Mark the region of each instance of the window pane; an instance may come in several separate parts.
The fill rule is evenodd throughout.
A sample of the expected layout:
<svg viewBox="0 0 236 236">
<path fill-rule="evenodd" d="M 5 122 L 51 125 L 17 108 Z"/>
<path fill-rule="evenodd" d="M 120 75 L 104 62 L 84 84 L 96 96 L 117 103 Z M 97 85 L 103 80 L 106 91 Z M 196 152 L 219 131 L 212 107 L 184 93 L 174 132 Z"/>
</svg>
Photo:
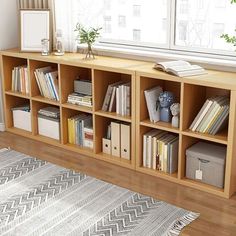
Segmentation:
<svg viewBox="0 0 236 236">
<path fill-rule="evenodd" d="M 82 23 L 83 25 L 92 26 L 103 26 L 101 42 L 119 42 L 127 44 L 143 45 L 154 46 L 162 44 L 167 44 L 167 0 L 159 1 L 155 0 L 93 0 L 77 0 L 73 1 L 78 5 L 77 21 Z"/>
<path fill-rule="evenodd" d="M 232 45 L 228 44 L 222 39 L 219 37 L 224 33 L 228 33 L 234 36 L 235 32 L 234 31 L 236 23 L 236 19 L 235 15 L 236 11 L 236 4 L 230 4 L 230 0 L 177 0 L 176 7 L 176 25 L 175 40 L 175 44 L 179 46 L 186 46 L 187 51 L 190 47 L 212 49 L 234 50 Z"/>
</svg>

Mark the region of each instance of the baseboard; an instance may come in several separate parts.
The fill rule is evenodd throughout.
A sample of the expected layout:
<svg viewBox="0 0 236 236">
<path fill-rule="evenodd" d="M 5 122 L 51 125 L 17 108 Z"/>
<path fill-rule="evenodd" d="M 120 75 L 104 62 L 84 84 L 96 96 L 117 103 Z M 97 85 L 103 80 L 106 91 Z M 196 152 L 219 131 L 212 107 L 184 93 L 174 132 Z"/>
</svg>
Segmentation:
<svg viewBox="0 0 236 236">
<path fill-rule="evenodd" d="M 0 132 L 4 132 L 5 130 L 5 124 L 4 123 L 0 123 Z"/>
</svg>

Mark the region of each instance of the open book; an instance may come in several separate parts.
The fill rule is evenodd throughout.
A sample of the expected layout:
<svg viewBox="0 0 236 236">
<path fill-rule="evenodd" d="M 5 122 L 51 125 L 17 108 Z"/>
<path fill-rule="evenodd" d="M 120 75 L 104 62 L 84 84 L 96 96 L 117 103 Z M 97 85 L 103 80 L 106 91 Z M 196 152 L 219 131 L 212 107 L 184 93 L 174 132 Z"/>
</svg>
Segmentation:
<svg viewBox="0 0 236 236">
<path fill-rule="evenodd" d="M 203 67 L 196 65 L 192 65 L 188 62 L 179 60 L 180 61 L 175 61 L 157 62 L 154 66 L 154 68 L 158 70 L 162 70 L 168 73 L 173 74 L 180 77 L 184 77 L 198 75 L 205 74 L 207 73 Z"/>
</svg>

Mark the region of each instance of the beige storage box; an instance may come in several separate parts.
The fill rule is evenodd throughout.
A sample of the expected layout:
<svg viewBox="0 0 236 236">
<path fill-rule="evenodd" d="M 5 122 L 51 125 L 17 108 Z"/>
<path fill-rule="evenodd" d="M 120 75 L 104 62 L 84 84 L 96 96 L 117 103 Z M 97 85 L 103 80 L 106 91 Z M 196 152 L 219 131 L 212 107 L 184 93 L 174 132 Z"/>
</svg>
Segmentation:
<svg viewBox="0 0 236 236">
<path fill-rule="evenodd" d="M 39 135 L 42 135 L 53 139 L 60 140 L 60 120 L 40 115 L 38 115 L 38 131 Z"/>
<path fill-rule="evenodd" d="M 31 123 L 31 113 L 30 111 L 18 110 L 12 110 L 13 116 L 13 126 L 16 128 L 22 129 L 27 131 L 32 132 Z"/>
<path fill-rule="evenodd" d="M 222 145 L 213 144 L 213 143 L 202 142 L 198 142 L 186 150 L 186 178 L 197 180 L 202 182 L 216 187 L 223 188 L 224 186 L 225 161 L 226 157 L 226 147 Z"/>
</svg>

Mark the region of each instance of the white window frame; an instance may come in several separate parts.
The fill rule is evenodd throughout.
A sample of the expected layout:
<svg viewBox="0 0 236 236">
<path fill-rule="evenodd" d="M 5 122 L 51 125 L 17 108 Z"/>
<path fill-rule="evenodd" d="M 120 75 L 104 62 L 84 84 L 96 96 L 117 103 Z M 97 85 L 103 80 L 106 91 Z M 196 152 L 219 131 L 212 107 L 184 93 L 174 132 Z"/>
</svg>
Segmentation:
<svg viewBox="0 0 236 236">
<path fill-rule="evenodd" d="M 106 50 L 109 48 L 116 50 L 119 48 L 120 50 L 124 49 L 124 52 L 128 50 L 136 52 L 139 54 L 139 52 L 147 52 L 147 56 L 151 50 L 151 52 L 157 52 L 181 55 L 186 55 L 199 57 L 203 57 L 220 59 L 224 59 L 236 61 L 236 52 L 216 49 L 205 49 L 200 47 L 184 46 L 180 46 L 175 44 L 176 14 L 176 8 L 177 0 L 167 0 L 167 8 L 171 10 L 167 10 L 167 39 L 166 44 L 155 44 L 129 41 L 102 39 L 96 46 L 101 49 L 104 47 Z"/>
</svg>

